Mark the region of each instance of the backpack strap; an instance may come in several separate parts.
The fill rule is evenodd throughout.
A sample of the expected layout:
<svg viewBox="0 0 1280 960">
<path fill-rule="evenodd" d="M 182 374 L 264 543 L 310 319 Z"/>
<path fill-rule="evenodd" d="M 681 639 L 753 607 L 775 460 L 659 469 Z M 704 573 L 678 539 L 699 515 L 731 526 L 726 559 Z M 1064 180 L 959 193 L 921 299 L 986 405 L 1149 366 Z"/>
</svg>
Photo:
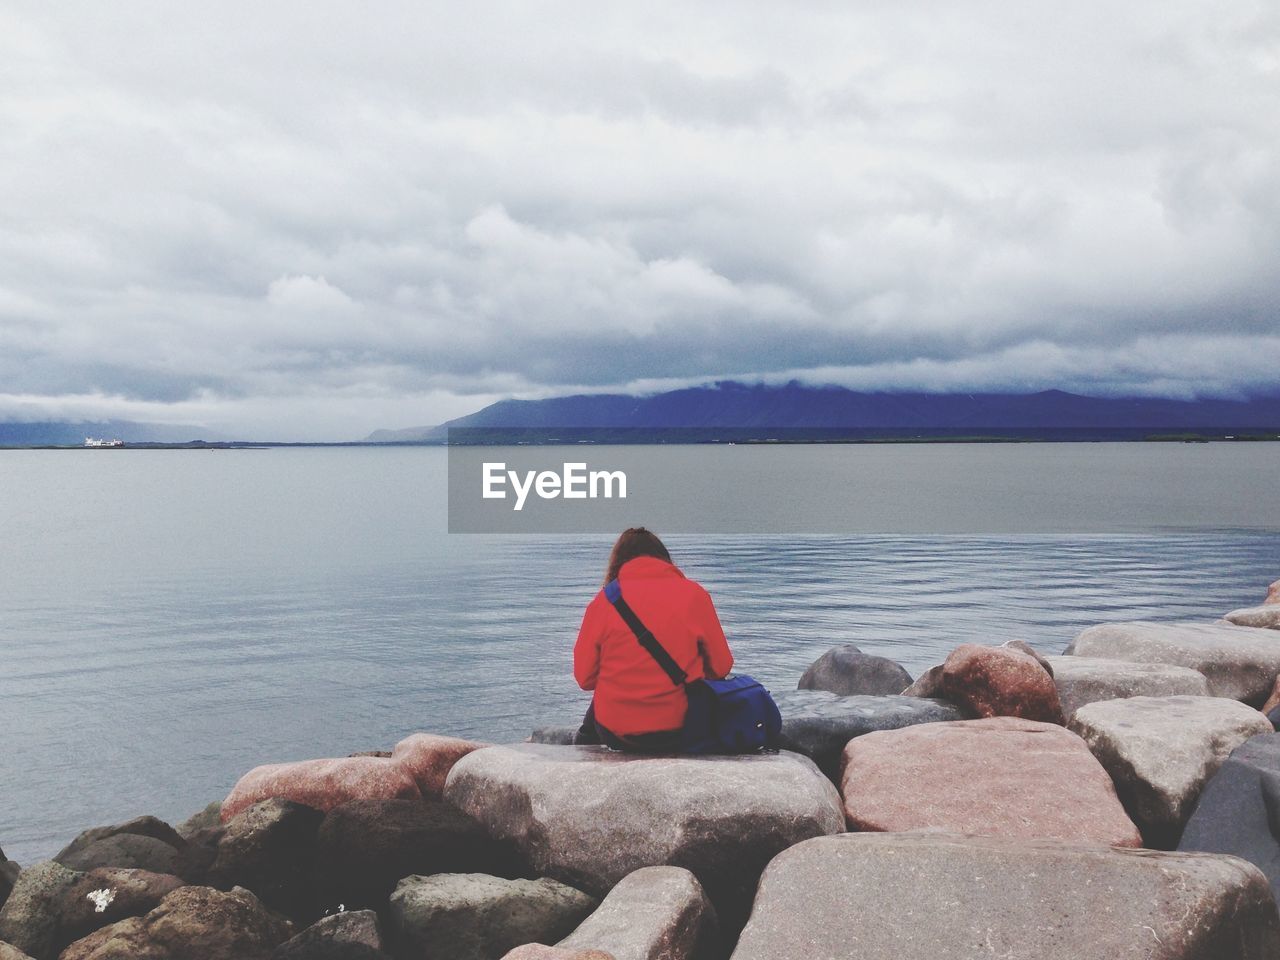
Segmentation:
<svg viewBox="0 0 1280 960">
<path fill-rule="evenodd" d="M 674 660 L 649 629 L 645 626 L 622 596 L 619 581 L 615 579 L 607 584 L 604 589 L 605 595 L 634 634 L 641 645 L 653 658 L 676 686 L 683 686 L 687 680 L 687 674 Z"/>
</svg>

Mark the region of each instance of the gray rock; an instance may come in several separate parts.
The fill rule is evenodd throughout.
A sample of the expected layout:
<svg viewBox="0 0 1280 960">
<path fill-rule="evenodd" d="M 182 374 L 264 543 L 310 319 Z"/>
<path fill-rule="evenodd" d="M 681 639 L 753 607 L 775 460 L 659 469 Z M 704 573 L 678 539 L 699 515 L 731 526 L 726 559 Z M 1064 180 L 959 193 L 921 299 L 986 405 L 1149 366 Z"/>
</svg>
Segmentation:
<svg viewBox="0 0 1280 960">
<path fill-rule="evenodd" d="M 1181 838 L 1178 850 L 1230 854 L 1249 861 L 1259 867 L 1269 880 L 1274 895 L 1280 900 L 1280 734 L 1268 733 L 1253 737 L 1235 749 L 1206 786 Z"/>
<path fill-rule="evenodd" d="M 58 932 L 55 941 L 55 953 L 105 926 L 130 918 L 144 915 L 159 905 L 168 894 L 185 885 L 179 877 L 134 869 L 114 868 L 99 868 L 79 875 L 62 896 L 57 910 Z"/>
<path fill-rule="evenodd" d="M 947 701 L 902 696 L 859 696 L 843 697 L 824 691 L 793 691 L 775 696 L 783 721 L 779 747 L 809 756 L 827 777 L 835 781 L 839 778 L 842 753 L 849 741 L 870 732 L 897 729 L 915 724 L 966 719 L 968 715 Z"/>
<path fill-rule="evenodd" d="M 216 848 L 215 859 L 208 874 L 212 885 L 223 888 L 239 885 L 251 890 L 266 906 L 294 917 L 306 917 L 318 914 L 314 885 L 317 836 L 324 814 L 314 808 L 285 799 L 274 798 L 259 802 L 241 811 L 227 823 Z"/>
<path fill-rule="evenodd" d="M 0 942 L 0 960 L 34 960 L 29 955 L 6 943 Z"/>
<path fill-rule="evenodd" d="M 546 726 L 534 729 L 527 742 L 557 745 L 574 745 L 576 734 L 579 728 L 572 726 Z"/>
<path fill-rule="evenodd" d="M 896 695 L 912 683 L 911 675 L 900 665 L 889 658 L 863 653 L 856 645 L 846 644 L 829 649 L 806 669 L 797 686 L 798 690 L 819 690 L 831 692 L 841 696 L 864 695 Z"/>
<path fill-rule="evenodd" d="M 13 887 L 21 870 L 20 866 L 16 863 L 8 860 L 0 849 L 0 907 L 3 905 Z"/>
<path fill-rule="evenodd" d="M 1263 960 L 1280 956 L 1280 919 L 1264 878 L 1253 865 L 1228 857 L 933 834 L 851 834 L 807 841 L 780 854 L 765 871 L 750 920 L 733 955 L 733 960 L 811 960 L 852 957 L 862 960 L 958 960 L 999 957 L 1023 960 L 1228 960 Z"/>
<path fill-rule="evenodd" d="M 496 960 L 513 948 L 530 943 L 554 943 L 574 929 L 599 903 L 594 897 L 547 877 L 537 880 L 508 880 L 481 874 L 438 874 L 430 876 L 409 876 L 400 881 L 389 902 L 396 954 L 427 960 Z"/>
<path fill-rule="evenodd" d="M 271 960 L 384 960 L 383 944 L 376 913 L 370 910 L 339 912 L 325 917 L 276 948 Z"/>
<path fill-rule="evenodd" d="M 445 798 L 483 823 L 494 836 L 513 841 L 539 872 L 601 896 L 630 873 L 644 866 L 671 865 L 686 867 L 698 877 L 726 928 L 737 929 L 745 921 L 755 883 L 764 866 L 777 852 L 805 838 L 843 831 L 844 821 L 836 789 L 806 757 L 787 752 L 727 757 L 647 757 L 612 752 L 600 747 L 521 744 L 480 749 L 461 759 L 449 774 Z"/>
<path fill-rule="evenodd" d="M 1100 625 L 1086 629 L 1067 648 L 1065 654 L 1135 662 L 1164 663 L 1196 669 L 1207 678 L 1211 695 L 1240 700 L 1257 707 L 1264 702 L 1280 669 L 1280 631 L 1231 625 L 1192 623 L 1160 623 L 1135 621 Z"/>
<path fill-rule="evenodd" d="M 60 854 L 57 861 L 70 868 L 81 871 L 87 871 L 103 867 L 137 869 L 164 874 L 174 874 L 178 871 L 179 851 L 164 841 L 149 836 L 125 833 L 108 836 L 80 848 L 69 854 Z"/>
<path fill-rule="evenodd" d="M 1280 604 L 1274 604 L 1238 609 L 1225 614 L 1224 619 L 1234 625 L 1275 630 L 1280 630 Z"/>
<path fill-rule="evenodd" d="M 583 950 L 595 949 L 610 954 L 617 960 L 697 960 L 718 955 L 718 926 L 714 910 L 693 873 L 678 867 L 655 866 L 642 868 L 625 877 L 606 897 L 599 907 L 569 936 L 560 942 L 559 947 Z"/>
<path fill-rule="evenodd" d="M 1255 734 L 1271 732 L 1271 725 L 1261 713 L 1235 700 L 1210 697 L 1175 696 L 1158 698 L 1138 697 L 1097 702 L 1079 708 L 1068 727 L 1082 737 L 1114 781 L 1120 800 L 1141 831 L 1148 847 L 1167 849 L 1175 847 L 1202 789 L 1233 749 Z"/>
<path fill-rule="evenodd" d="M 185 844 L 184 838 L 168 824 L 152 816 L 143 816 L 119 824 L 94 828 L 84 831 L 54 857 L 57 862 L 71 866 L 67 859 L 104 840 L 119 835 L 128 835 L 148 837 L 161 841 L 176 849 L 182 849 Z M 95 866 L 141 866 L 136 864 L 95 864 Z"/>
<path fill-rule="evenodd" d="M 25 869 L 19 876 L 9 897 L 0 909 L 0 941 L 5 942 L 39 960 L 52 960 L 56 955 L 61 907 L 65 895 L 82 875 L 53 861 L 44 861 Z"/>
<path fill-rule="evenodd" d="M 176 833 L 184 839 L 189 839 L 195 834 L 208 829 L 215 829 L 221 826 L 220 814 L 222 805 L 221 801 L 214 801 L 175 827 Z"/>
<path fill-rule="evenodd" d="M 1068 720 L 1080 707 L 1093 702 L 1137 696 L 1210 696 L 1208 682 L 1203 674 L 1189 668 L 1159 663 L 1140 663 L 1081 656 L 1050 656 L 1050 661 L 1064 714 Z"/>
</svg>

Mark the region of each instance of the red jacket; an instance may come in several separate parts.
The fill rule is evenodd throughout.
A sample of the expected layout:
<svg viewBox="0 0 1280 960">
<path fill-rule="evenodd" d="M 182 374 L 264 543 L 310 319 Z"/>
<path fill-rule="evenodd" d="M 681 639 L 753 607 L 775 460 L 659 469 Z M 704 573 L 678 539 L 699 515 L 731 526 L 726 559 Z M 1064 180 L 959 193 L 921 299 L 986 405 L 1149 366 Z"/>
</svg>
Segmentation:
<svg viewBox="0 0 1280 960">
<path fill-rule="evenodd" d="M 587 607 L 574 650 L 574 675 L 581 689 L 594 691 L 595 715 L 599 723 L 615 734 L 626 735 L 679 729 L 683 724 L 688 702 L 684 690 L 676 686 L 641 644 L 601 590 Z M 624 599 L 691 679 L 724 677 L 732 668 L 733 658 L 708 592 L 697 583 L 686 578 L 674 565 L 653 557 L 638 557 L 624 564 L 618 577 Z"/>
</svg>

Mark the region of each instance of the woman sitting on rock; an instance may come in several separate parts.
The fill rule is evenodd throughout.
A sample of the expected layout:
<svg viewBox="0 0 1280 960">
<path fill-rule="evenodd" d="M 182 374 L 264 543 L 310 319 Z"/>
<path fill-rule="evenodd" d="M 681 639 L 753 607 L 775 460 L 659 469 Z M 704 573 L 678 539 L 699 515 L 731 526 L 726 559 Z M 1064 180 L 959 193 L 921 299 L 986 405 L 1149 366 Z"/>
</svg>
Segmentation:
<svg viewBox="0 0 1280 960">
<path fill-rule="evenodd" d="M 688 702 L 684 685 L 677 685 L 623 617 L 633 615 L 642 632 L 647 629 L 689 680 L 724 678 L 732 668 L 733 657 L 708 592 L 674 566 L 667 548 L 655 534 L 642 527 L 624 530 L 612 548 L 602 589 L 588 605 L 574 649 L 574 676 L 581 688 L 595 693 L 575 743 L 603 743 L 617 750 L 646 753 L 679 753 Z M 616 589 L 621 604 L 607 594 Z"/>
</svg>

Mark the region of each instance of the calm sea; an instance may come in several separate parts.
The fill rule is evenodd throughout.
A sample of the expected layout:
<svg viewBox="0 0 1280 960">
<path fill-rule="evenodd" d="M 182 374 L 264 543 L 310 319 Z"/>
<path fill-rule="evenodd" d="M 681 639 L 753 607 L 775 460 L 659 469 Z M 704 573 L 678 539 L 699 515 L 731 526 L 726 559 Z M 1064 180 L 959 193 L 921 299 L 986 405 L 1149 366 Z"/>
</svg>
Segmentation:
<svg viewBox="0 0 1280 960">
<path fill-rule="evenodd" d="M 497 740 L 522 739 L 535 724 L 577 721 L 586 702 L 569 677 L 570 652 L 583 607 L 598 587 L 611 536 L 446 535 L 445 451 L 426 447 L 217 451 L 0 451 L 0 848 L 24 864 L 52 854 L 82 828 L 148 813 L 175 820 L 224 795 L 239 774 L 259 763 L 385 748 L 415 729 Z M 849 642 L 897 659 L 915 675 L 961 641 L 992 643 L 1019 636 L 1056 653 L 1085 625 L 1115 619 L 1215 618 L 1228 609 L 1257 602 L 1280 569 L 1280 444 L 1063 444 L 738 448 L 734 474 L 779 493 L 769 530 L 785 530 L 786 510 L 832 518 L 832 529 L 845 530 L 851 510 L 902 518 L 928 489 L 928 509 L 962 517 L 968 533 L 904 533 L 671 536 L 676 562 L 711 590 L 742 668 L 779 689 L 790 689 L 805 666 L 831 644 Z M 719 474 L 696 447 L 655 449 L 681 479 L 681 499 L 731 517 L 741 485 Z"/>
</svg>

